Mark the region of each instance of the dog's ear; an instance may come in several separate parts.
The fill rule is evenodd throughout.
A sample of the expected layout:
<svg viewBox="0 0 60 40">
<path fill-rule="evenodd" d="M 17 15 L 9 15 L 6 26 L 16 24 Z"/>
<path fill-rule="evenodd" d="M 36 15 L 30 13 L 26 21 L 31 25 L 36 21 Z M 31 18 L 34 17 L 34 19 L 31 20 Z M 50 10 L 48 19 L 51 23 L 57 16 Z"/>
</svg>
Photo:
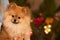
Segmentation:
<svg viewBox="0 0 60 40">
<path fill-rule="evenodd" d="M 17 3 L 10 3 L 7 8 L 8 9 L 15 9 L 17 5 L 15 4 Z"/>
<path fill-rule="evenodd" d="M 23 7 L 22 11 L 23 11 L 25 15 L 30 16 L 31 12 L 31 10 L 27 7 Z"/>
</svg>

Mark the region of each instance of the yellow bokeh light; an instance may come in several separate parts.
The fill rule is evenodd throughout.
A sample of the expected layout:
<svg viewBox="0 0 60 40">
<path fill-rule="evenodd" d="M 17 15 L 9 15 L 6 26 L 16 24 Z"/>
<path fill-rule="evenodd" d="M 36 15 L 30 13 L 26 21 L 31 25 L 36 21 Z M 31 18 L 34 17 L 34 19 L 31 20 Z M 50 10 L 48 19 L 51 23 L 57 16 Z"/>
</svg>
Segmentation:
<svg viewBox="0 0 60 40">
<path fill-rule="evenodd" d="M 51 31 L 51 25 L 50 24 L 45 26 L 44 25 L 44 30 L 45 34 L 49 34 Z"/>
<path fill-rule="evenodd" d="M 44 29 L 47 29 L 47 26 L 44 26 Z"/>
<path fill-rule="evenodd" d="M 46 30 L 44 31 L 46 35 L 47 34 L 50 33 Z"/>
<path fill-rule="evenodd" d="M 48 28 L 51 28 L 51 25 L 48 25 Z"/>
<path fill-rule="evenodd" d="M 51 32 L 51 29 L 46 30 L 49 32 Z"/>
</svg>

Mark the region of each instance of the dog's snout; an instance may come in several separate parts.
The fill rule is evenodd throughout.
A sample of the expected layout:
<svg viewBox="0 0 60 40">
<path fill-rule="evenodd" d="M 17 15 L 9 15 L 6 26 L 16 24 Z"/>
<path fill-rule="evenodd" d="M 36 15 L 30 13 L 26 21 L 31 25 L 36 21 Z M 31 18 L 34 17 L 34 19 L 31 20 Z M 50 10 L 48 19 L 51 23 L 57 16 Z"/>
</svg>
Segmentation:
<svg viewBox="0 0 60 40">
<path fill-rule="evenodd" d="M 15 18 L 14 21 L 11 23 L 18 24 L 19 23 Z"/>
<path fill-rule="evenodd" d="M 16 22 L 16 19 L 14 19 L 14 22 Z"/>
</svg>

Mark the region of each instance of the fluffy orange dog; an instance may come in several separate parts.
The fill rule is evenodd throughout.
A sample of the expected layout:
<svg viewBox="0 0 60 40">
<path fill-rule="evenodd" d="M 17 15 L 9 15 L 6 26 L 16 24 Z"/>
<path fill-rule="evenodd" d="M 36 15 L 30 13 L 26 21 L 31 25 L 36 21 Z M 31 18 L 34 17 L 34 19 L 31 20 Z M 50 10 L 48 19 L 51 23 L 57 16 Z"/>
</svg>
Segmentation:
<svg viewBox="0 0 60 40">
<path fill-rule="evenodd" d="M 14 3 L 13 3 L 9 4 L 9 5 L 4 15 L 3 25 L 5 29 L 9 36 L 10 36 L 11 40 L 30 40 L 30 35 L 32 32 L 30 25 L 31 15 L 30 17 L 31 14 L 30 9 L 27 7 L 22 7 L 18 6 Z"/>
</svg>

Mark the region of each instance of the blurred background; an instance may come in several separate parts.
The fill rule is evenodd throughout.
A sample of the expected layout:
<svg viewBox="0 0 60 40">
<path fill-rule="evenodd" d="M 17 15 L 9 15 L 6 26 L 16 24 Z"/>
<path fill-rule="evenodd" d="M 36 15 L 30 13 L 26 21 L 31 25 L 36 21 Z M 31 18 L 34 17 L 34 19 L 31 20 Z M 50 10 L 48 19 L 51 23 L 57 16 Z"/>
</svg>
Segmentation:
<svg viewBox="0 0 60 40">
<path fill-rule="evenodd" d="M 33 33 L 31 36 L 31 40 L 60 40 L 60 0 L 7 0 L 9 1 L 5 0 L 5 3 L 2 4 L 14 2 L 18 5 L 21 6 L 26 6 L 30 8 L 32 13 L 31 18 L 32 16 L 31 25 L 31 26 Z M 5 40 L 3 39 L 1 39 L 5 37 L 6 40 L 8 40 L 7 35 L 4 35 L 7 34 L 3 31 L 2 33 L 4 34 L 1 34 L 0 35 L 3 37 L 0 37 L 1 40 Z M 1 1 L 1 0 L 0 1 L 0 13 L 2 9 Z M 3 3 L 4 0 L 2 0 Z M 2 36 L 2 35 L 3 35 L 4 36 Z"/>
</svg>

